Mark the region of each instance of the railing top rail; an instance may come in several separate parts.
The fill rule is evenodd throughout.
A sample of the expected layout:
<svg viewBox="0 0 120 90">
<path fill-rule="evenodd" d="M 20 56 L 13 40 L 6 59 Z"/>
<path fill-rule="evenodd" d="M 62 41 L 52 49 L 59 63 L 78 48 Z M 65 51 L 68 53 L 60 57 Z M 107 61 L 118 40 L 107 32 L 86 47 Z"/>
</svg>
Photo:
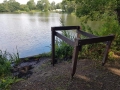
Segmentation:
<svg viewBox="0 0 120 90">
<path fill-rule="evenodd" d="M 77 46 L 82 45 L 90 44 L 103 42 L 112 41 L 114 39 L 115 35 L 108 35 L 110 36 L 97 37 L 90 38 L 86 39 L 79 39 L 78 42 L 79 45 Z"/>
<path fill-rule="evenodd" d="M 54 31 L 59 30 L 68 30 L 77 29 L 75 30 L 80 29 L 80 26 L 59 26 L 57 27 L 51 27 L 51 30 L 56 30 Z"/>
</svg>

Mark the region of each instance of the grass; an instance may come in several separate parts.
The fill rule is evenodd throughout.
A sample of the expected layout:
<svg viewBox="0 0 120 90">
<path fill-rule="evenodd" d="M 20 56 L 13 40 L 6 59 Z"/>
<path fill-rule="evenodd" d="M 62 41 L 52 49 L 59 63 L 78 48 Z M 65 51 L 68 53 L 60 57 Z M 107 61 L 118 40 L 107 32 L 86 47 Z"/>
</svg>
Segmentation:
<svg viewBox="0 0 120 90">
<path fill-rule="evenodd" d="M 6 90 L 9 89 L 10 85 L 13 83 L 18 81 L 19 80 L 14 77 L 12 77 L 11 70 L 12 67 L 11 66 L 12 61 L 13 62 L 18 63 L 20 61 L 18 52 L 16 56 L 16 54 L 13 54 L 13 55 L 9 53 L 6 51 L 1 51 L 0 49 L 0 69 L 1 67 L 0 72 L 0 89 Z"/>
<path fill-rule="evenodd" d="M 17 78 L 10 76 L 6 76 L 8 77 L 4 77 L 0 79 L 0 88 L 5 90 L 9 90 L 12 84 L 21 80 L 22 79 L 15 79 Z"/>
<path fill-rule="evenodd" d="M 44 53 L 32 56 L 23 58 L 20 58 L 20 60 L 27 61 L 31 59 L 37 59 L 47 57 L 51 57 L 51 52 L 47 52 L 49 53 Z"/>
</svg>

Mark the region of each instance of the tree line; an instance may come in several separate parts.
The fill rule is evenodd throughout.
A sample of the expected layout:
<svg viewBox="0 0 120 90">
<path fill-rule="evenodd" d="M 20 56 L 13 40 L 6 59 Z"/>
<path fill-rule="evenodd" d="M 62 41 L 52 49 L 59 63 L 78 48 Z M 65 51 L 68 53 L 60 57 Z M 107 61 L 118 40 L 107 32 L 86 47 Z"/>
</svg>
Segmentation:
<svg viewBox="0 0 120 90">
<path fill-rule="evenodd" d="M 37 3 L 37 5 L 34 0 L 30 0 L 25 4 L 21 4 L 15 0 L 4 0 L 3 3 L 0 3 L 0 12 L 15 12 L 19 10 L 22 11 L 26 11 L 27 12 L 33 10 L 48 11 L 54 10 L 57 9 L 61 9 L 61 3 L 57 3 L 57 5 L 54 1 L 51 3 L 47 0 L 38 0 Z"/>
<path fill-rule="evenodd" d="M 64 12 L 69 13 L 70 14 L 74 12 L 75 12 L 76 8 L 76 7 L 77 3 L 76 5 L 75 1 L 62 0 L 62 2 L 61 3 L 57 3 L 57 5 L 54 1 L 50 3 L 48 0 L 38 0 L 36 4 L 34 0 L 30 0 L 25 4 L 21 4 L 15 0 L 4 0 L 3 3 L 0 3 L 0 12 L 13 12 L 20 11 L 24 11 L 28 12 L 32 10 L 47 11 L 51 11 L 57 9 L 61 9 L 63 13 Z"/>
</svg>

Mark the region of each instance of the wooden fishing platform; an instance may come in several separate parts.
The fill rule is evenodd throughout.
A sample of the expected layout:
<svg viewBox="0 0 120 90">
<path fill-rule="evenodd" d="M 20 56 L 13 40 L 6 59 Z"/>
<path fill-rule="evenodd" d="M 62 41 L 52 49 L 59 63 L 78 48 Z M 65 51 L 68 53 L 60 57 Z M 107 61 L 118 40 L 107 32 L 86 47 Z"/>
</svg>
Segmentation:
<svg viewBox="0 0 120 90">
<path fill-rule="evenodd" d="M 89 33 L 85 32 L 80 29 L 80 26 L 62 26 L 60 27 L 51 27 L 51 33 L 52 41 L 51 39 L 52 47 L 52 62 L 51 62 L 54 67 L 55 61 L 55 36 L 61 39 L 67 43 L 68 44 L 74 47 L 72 59 L 72 68 L 71 77 L 73 77 L 76 71 L 77 64 L 77 60 L 79 51 L 81 51 L 83 46 L 89 44 L 97 43 L 102 42 L 105 44 L 106 44 L 106 48 L 104 54 L 102 62 L 103 67 L 105 63 L 106 63 L 108 55 L 109 50 L 113 39 L 114 39 L 115 35 L 104 36 L 100 37 Z M 71 40 L 57 32 L 57 31 L 61 31 L 64 30 L 76 30 L 77 34 L 77 36 L 74 41 Z M 88 37 L 87 39 L 80 39 L 80 35 L 82 35 Z"/>
</svg>

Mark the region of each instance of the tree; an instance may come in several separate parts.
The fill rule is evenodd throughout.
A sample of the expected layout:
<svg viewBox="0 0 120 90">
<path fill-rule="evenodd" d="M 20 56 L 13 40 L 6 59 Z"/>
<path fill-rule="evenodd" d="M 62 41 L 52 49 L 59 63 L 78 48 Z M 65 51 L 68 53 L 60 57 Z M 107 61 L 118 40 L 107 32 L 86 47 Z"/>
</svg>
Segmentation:
<svg viewBox="0 0 120 90">
<path fill-rule="evenodd" d="M 56 6 L 54 0 L 50 5 L 50 9 L 53 10 L 54 10 Z"/>
<path fill-rule="evenodd" d="M 76 8 L 76 15 L 81 18 L 82 16 L 83 21 L 87 21 L 86 22 L 91 20 L 92 21 L 98 21 L 103 23 L 100 26 L 99 24 L 99 29 L 95 30 L 93 30 L 89 28 L 84 27 L 86 28 L 85 29 L 90 31 L 94 34 L 96 34 L 102 36 L 112 34 L 116 35 L 115 36 L 115 40 L 114 38 L 113 46 L 112 48 L 116 50 L 120 50 L 120 46 L 119 48 L 120 44 L 120 0 L 67 0 L 70 1 L 75 1 L 77 5 Z"/>
<path fill-rule="evenodd" d="M 66 12 L 67 12 L 67 0 L 63 0 L 61 4 L 62 6 L 62 10 Z"/>
<path fill-rule="evenodd" d="M 3 1 L 4 11 L 5 12 L 9 12 L 10 10 L 8 6 L 8 2 L 9 1 L 5 0 Z"/>
<path fill-rule="evenodd" d="M 61 9 L 61 3 L 57 3 L 56 5 L 56 9 Z"/>
<path fill-rule="evenodd" d="M 25 11 L 29 11 L 29 9 L 28 5 L 20 5 L 20 10 Z"/>
<path fill-rule="evenodd" d="M 116 15 L 117 12 L 118 18 L 119 23 L 120 21 L 120 0 L 67 0 L 70 1 L 75 1 L 77 5 L 76 11 L 76 15 L 79 17 L 84 16 L 88 16 L 92 18 L 93 19 L 98 19 L 102 18 L 105 13 L 109 15 L 107 16 Z M 95 16 L 96 15 L 98 16 Z"/>
<path fill-rule="evenodd" d="M 20 3 L 19 3 L 14 0 L 9 0 L 7 6 L 8 4 L 9 11 L 11 12 L 15 12 L 13 11 L 19 10 L 20 6 Z"/>
<path fill-rule="evenodd" d="M 68 13 L 70 13 L 74 12 L 76 8 L 76 4 L 75 1 L 70 1 L 72 2 L 65 0 L 63 0 L 61 4 L 62 6 L 62 10 Z M 72 3 L 72 4 L 71 5 L 71 3 Z"/>
<path fill-rule="evenodd" d="M 44 9 L 43 4 L 41 1 L 42 0 L 38 0 L 40 1 L 37 1 L 37 6 L 36 4 L 37 9 L 41 10 L 42 11 Z"/>
<path fill-rule="evenodd" d="M 48 0 L 40 0 L 36 3 L 38 4 L 36 5 L 38 9 L 40 9 L 42 11 L 48 11 L 49 9 L 50 4 Z"/>
<path fill-rule="evenodd" d="M 4 0 L 3 3 L 0 4 L 0 12 L 5 12 L 10 11 L 8 9 L 8 5 L 7 0 Z"/>
<path fill-rule="evenodd" d="M 16 11 L 20 9 L 20 3 L 19 3 L 14 0 L 8 0 L 10 1 L 4 0 L 2 4 L 0 6 L 0 12 L 12 12 Z"/>
<path fill-rule="evenodd" d="M 0 12 L 5 12 L 5 9 L 4 4 L 0 4 Z"/>
<path fill-rule="evenodd" d="M 21 5 L 17 2 L 12 2 L 14 3 L 10 3 L 9 5 L 11 12 L 18 10 L 19 10 L 20 6 Z"/>
<path fill-rule="evenodd" d="M 36 6 L 34 0 L 29 0 L 27 3 L 28 6 L 30 10 L 32 10 L 36 9 Z"/>
<path fill-rule="evenodd" d="M 48 11 L 50 6 L 50 4 L 48 0 L 44 0 L 44 11 Z"/>
</svg>

